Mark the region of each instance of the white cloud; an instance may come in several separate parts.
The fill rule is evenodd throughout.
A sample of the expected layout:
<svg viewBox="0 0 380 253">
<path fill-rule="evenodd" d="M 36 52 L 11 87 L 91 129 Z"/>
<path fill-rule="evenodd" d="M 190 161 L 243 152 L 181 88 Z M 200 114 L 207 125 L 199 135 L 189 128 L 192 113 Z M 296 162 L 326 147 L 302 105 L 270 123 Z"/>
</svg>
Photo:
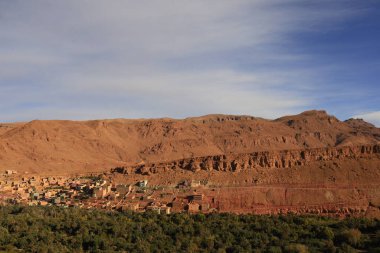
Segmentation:
<svg viewBox="0 0 380 253">
<path fill-rule="evenodd" d="M 375 112 L 370 112 L 357 115 L 356 115 L 351 118 L 359 118 L 371 123 L 378 127 L 380 127 L 380 111 L 373 111 Z"/>
<path fill-rule="evenodd" d="M 209 113 L 223 113 L 246 114 L 272 118 L 312 106 L 316 102 L 314 93 L 320 72 L 316 66 L 311 69 L 299 65 L 308 60 L 309 55 L 290 53 L 287 49 L 292 46 L 291 33 L 309 30 L 323 30 L 353 14 L 351 9 L 331 7 L 326 0 L 317 8 L 298 8 L 293 2 L 256 0 L 188 1 L 167 0 L 163 1 L 81 0 L 54 1 L 35 0 L 31 1 L 14 1 L 0 4 L 0 53 L 5 53 L 0 60 L 0 95 L 3 120 L 26 117 L 25 110 L 33 117 L 39 118 L 80 117 L 79 109 L 94 117 L 117 117 L 145 117 L 166 116 L 179 117 Z M 30 104 L 38 104 L 31 108 L 25 108 Z"/>
</svg>

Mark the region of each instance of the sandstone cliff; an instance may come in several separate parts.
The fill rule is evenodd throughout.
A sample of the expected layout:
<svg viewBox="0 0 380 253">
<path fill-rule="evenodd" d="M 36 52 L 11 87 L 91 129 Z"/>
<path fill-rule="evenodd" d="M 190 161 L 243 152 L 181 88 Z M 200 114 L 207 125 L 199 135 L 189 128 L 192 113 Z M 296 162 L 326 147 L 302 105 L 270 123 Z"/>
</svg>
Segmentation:
<svg viewBox="0 0 380 253">
<path fill-rule="evenodd" d="M 22 174 L 26 172 L 45 175 L 82 174 L 108 172 L 113 168 L 113 173 L 106 173 L 105 176 L 124 183 L 133 184 L 143 179 L 148 179 L 150 185 L 175 187 L 181 180 L 194 180 L 201 181 L 213 207 L 221 211 L 265 213 L 291 212 L 336 213 L 346 214 L 359 213 L 374 213 L 380 216 L 380 129 L 362 120 L 352 119 L 343 122 L 323 111 L 308 111 L 297 115 L 284 117 L 274 120 L 269 120 L 248 116 L 220 115 L 210 115 L 179 120 L 173 119 L 147 119 L 129 120 L 125 119 L 82 121 L 41 121 L 37 120 L 25 123 L 0 124 L 0 172 L 9 169 L 15 170 Z"/>
<path fill-rule="evenodd" d="M 157 173 L 169 170 L 178 170 L 183 169 L 195 172 L 202 170 L 211 171 L 211 170 L 222 171 L 230 171 L 237 172 L 243 170 L 258 168 L 291 168 L 295 166 L 305 166 L 314 161 L 339 161 L 347 159 L 358 159 L 371 157 L 376 159 L 380 159 L 380 145 L 364 145 L 360 146 L 348 146 L 337 148 L 319 148 L 299 150 L 271 151 L 267 151 L 255 152 L 247 154 L 235 154 L 219 155 L 200 157 L 196 157 L 171 161 L 166 162 L 150 163 L 124 167 L 120 167 L 113 170 L 120 173 L 137 173 L 144 174 Z"/>
<path fill-rule="evenodd" d="M 252 155 L 268 152 L 261 162 L 267 166 L 288 166 L 294 164 L 297 158 L 302 153 L 297 154 L 287 150 L 299 150 L 367 145 L 377 145 L 380 141 L 379 129 L 369 125 L 351 120 L 346 122 L 341 121 L 323 111 L 310 111 L 292 116 L 288 116 L 274 120 L 267 120 L 250 116 L 216 115 L 211 115 L 180 120 L 172 119 L 150 119 L 128 120 L 124 119 L 83 121 L 41 121 L 37 120 L 25 123 L 9 124 L 0 124 L 0 170 L 13 169 L 21 173 L 26 172 L 52 174 L 97 171 L 119 166 L 131 166 L 143 163 L 147 164 L 168 161 L 182 161 L 187 164 L 194 158 L 195 166 L 204 166 L 214 158 L 223 160 L 223 156 L 236 156 L 237 161 L 242 160 L 236 167 L 244 167 Z M 197 157 L 215 157 L 198 163 Z M 220 163 L 221 169 L 236 165 L 228 165 L 224 168 Z M 275 158 L 280 154 L 273 151 L 281 151 L 280 157 Z"/>
</svg>

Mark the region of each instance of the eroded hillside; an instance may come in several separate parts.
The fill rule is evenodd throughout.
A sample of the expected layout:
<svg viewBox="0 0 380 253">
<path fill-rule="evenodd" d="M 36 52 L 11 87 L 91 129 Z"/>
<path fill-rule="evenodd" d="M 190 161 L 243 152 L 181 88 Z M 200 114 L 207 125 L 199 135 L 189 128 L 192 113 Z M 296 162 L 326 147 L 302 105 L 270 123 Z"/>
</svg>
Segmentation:
<svg viewBox="0 0 380 253">
<path fill-rule="evenodd" d="M 297 115 L 284 117 L 274 120 L 268 120 L 247 116 L 219 115 L 211 115 L 180 120 L 172 119 L 149 119 L 129 120 L 125 119 L 82 121 L 43 121 L 37 120 L 26 123 L 8 124 L 0 124 L 0 169 L 12 169 L 21 172 L 45 173 L 56 174 L 98 171 L 118 166 L 128 166 L 136 164 L 179 160 L 189 158 L 233 154 L 245 154 L 262 151 L 300 150 L 318 148 L 369 145 L 375 145 L 379 143 L 380 139 L 379 129 L 358 120 L 341 121 L 323 111 L 308 111 Z"/>
</svg>

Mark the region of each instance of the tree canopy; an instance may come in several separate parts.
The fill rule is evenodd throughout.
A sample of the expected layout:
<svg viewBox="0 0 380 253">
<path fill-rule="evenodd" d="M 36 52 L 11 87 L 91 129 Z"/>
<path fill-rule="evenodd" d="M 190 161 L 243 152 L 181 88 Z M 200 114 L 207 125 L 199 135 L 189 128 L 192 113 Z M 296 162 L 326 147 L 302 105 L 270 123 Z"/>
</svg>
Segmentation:
<svg viewBox="0 0 380 253">
<path fill-rule="evenodd" d="M 21 250 L 29 252 L 179 252 L 338 252 L 353 252 L 366 249 L 370 252 L 380 252 L 380 221 L 375 219 L 351 218 L 341 220 L 337 219 L 317 216 L 304 216 L 288 215 L 284 216 L 219 214 L 182 214 L 160 215 L 152 212 L 140 213 L 127 212 L 123 213 L 97 210 L 86 210 L 75 208 L 38 207 L 5 206 L 0 208 L 0 251 L 13 252 Z"/>
</svg>

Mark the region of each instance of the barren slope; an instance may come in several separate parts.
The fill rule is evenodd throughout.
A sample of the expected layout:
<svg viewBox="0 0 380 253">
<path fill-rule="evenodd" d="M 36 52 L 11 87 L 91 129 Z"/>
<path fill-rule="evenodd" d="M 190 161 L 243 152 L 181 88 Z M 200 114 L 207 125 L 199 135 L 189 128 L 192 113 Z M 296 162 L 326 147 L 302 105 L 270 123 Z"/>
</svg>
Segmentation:
<svg viewBox="0 0 380 253">
<path fill-rule="evenodd" d="M 32 121 L 27 123 L 7 124 L 0 124 L 0 170 L 13 169 L 22 173 L 26 171 L 36 173 L 65 174 L 98 170 L 105 170 L 115 166 L 168 161 L 194 157 L 202 157 L 215 155 L 249 153 L 260 151 L 293 150 L 315 148 L 350 146 L 373 144 L 380 143 L 379 129 L 365 123 L 352 120 L 342 122 L 323 111 L 309 111 L 298 115 L 285 117 L 275 120 L 268 120 L 247 116 L 219 115 L 211 115 L 180 120 L 170 119 L 152 119 L 130 120 L 125 119 L 82 121 Z"/>
</svg>

